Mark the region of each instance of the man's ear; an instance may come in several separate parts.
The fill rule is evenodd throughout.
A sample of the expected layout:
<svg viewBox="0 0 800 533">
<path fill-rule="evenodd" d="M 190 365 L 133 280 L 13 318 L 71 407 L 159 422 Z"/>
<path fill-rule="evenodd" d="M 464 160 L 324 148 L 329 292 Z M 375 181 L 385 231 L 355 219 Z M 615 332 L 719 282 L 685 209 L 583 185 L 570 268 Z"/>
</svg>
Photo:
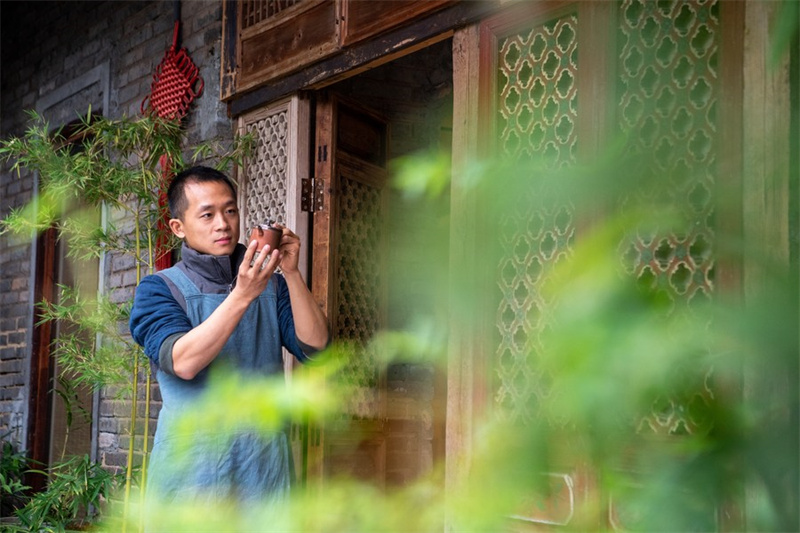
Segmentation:
<svg viewBox="0 0 800 533">
<path fill-rule="evenodd" d="M 186 236 L 183 228 L 183 224 L 181 220 L 176 218 L 171 218 L 168 223 L 171 230 L 176 236 L 182 239 Z"/>
</svg>

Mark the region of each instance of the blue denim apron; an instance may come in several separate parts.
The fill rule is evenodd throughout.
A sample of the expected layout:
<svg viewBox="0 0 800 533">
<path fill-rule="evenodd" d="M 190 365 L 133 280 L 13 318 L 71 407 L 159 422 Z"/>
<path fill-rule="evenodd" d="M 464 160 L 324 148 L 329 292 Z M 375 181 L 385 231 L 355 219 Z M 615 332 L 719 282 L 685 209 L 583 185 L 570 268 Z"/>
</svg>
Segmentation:
<svg viewBox="0 0 800 533">
<path fill-rule="evenodd" d="M 230 434 L 186 433 L 180 434 L 176 431 L 175 422 L 181 414 L 193 408 L 193 403 L 205 390 L 209 371 L 223 365 L 249 376 L 279 374 L 284 372 L 277 314 L 277 291 L 271 279 L 266 290 L 249 306 L 238 326 L 215 360 L 192 380 L 185 380 L 158 370 L 157 375 L 162 398 L 162 404 L 148 471 L 148 496 L 163 504 L 174 501 L 199 502 L 232 501 L 258 503 L 273 505 L 287 499 L 291 480 L 290 450 L 286 434 L 282 432 L 266 435 L 245 430 L 239 431 L 231 438 Z M 186 311 L 193 327 L 199 326 L 221 303 L 228 294 L 203 294 L 181 269 L 173 267 L 160 272 L 170 280 L 185 297 Z M 181 449 L 189 452 L 176 457 Z"/>
</svg>

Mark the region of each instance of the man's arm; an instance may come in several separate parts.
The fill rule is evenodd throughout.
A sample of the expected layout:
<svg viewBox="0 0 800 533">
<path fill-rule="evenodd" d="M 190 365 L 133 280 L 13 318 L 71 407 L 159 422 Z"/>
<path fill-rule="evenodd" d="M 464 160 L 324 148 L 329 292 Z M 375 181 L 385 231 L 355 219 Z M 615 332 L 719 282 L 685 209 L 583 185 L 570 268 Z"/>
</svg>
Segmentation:
<svg viewBox="0 0 800 533">
<path fill-rule="evenodd" d="M 284 270 L 284 276 L 289 290 L 292 313 L 294 321 L 296 335 L 299 341 L 318 350 L 324 349 L 327 345 L 329 337 L 327 320 L 311 294 L 299 272 L 289 273 Z"/>
<path fill-rule="evenodd" d="M 205 320 L 175 342 L 172 353 L 173 370 L 176 376 L 188 380 L 193 378 L 216 358 L 244 315 L 250 303 L 264 291 L 272 274 L 280 261 L 280 255 L 277 250 L 267 255 L 265 246 L 256 263 L 251 266 L 257 245 L 254 240 L 249 245 L 239 269 L 235 287 L 215 311 Z"/>
<path fill-rule="evenodd" d="M 314 299 L 299 271 L 298 264 L 300 245 L 300 238 L 287 228 L 277 225 L 275 226 L 282 228 L 283 234 L 280 247 L 282 257 L 280 265 L 289 290 L 291 307 L 297 339 L 301 342 L 318 350 L 324 349 L 327 345 L 329 338 L 328 323 L 324 314 Z"/>
<path fill-rule="evenodd" d="M 160 354 L 163 346 L 167 339 L 185 334 L 192 329 L 192 325 L 182 306 L 175 298 L 166 282 L 161 276 L 155 275 L 145 276 L 136 289 L 134 299 L 134 304 L 131 310 L 129 324 L 132 337 L 143 349 L 148 358 L 157 364 L 161 364 Z"/>
</svg>

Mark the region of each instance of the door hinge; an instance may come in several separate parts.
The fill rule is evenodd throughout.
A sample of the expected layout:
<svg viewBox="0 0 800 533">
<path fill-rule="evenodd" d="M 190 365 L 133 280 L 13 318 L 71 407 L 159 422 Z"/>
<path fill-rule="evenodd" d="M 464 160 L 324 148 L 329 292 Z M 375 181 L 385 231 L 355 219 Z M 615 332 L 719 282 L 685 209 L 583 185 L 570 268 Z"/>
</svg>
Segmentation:
<svg viewBox="0 0 800 533">
<path fill-rule="evenodd" d="M 305 212 L 317 212 L 322 210 L 324 205 L 324 180 L 313 178 L 302 179 L 301 190 L 301 209 Z"/>
</svg>

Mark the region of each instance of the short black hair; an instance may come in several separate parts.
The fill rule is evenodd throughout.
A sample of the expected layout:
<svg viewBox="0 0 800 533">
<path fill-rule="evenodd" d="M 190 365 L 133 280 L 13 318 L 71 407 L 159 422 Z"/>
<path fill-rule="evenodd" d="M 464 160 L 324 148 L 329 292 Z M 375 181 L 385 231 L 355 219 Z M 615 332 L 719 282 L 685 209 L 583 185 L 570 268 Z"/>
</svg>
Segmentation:
<svg viewBox="0 0 800 533">
<path fill-rule="evenodd" d="M 235 186 L 231 180 L 222 172 L 210 167 L 202 166 L 196 166 L 184 170 L 177 174 L 172 180 L 167 191 L 167 196 L 170 213 L 172 218 L 182 219 L 187 207 L 187 203 L 185 193 L 185 187 L 187 183 L 194 182 L 220 182 L 226 184 L 230 189 L 235 199 L 237 194 Z"/>
</svg>

